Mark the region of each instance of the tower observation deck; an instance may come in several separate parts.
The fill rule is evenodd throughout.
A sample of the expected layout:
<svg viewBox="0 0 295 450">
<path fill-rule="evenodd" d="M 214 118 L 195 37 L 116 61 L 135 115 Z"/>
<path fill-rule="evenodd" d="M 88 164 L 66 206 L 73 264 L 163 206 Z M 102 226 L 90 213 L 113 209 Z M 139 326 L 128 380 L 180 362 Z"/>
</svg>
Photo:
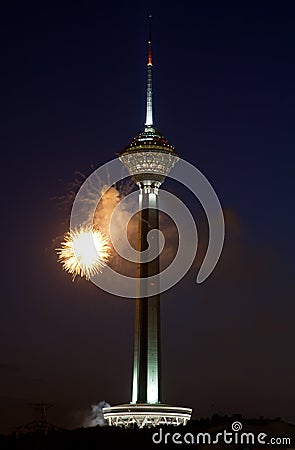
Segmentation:
<svg viewBox="0 0 295 450">
<path fill-rule="evenodd" d="M 162 425 L 162 424 L 185 425 L 191 416 L 192 408 L 170 406 L 161 402 L 161 341 L 160 318 L 160 294 L 154 295 L 149 293 L 146 283 L 142 284 L 142 279 L 159 273 L 159 256 L 145 263 L 139 256 L 137 275 L 138 283 L 136 306 L 132 392 L 132 399 L 130 403 L 104 409 L 104 416 L 109 425 L 122 426 L 128 427 L 135 424 L 140 427 Z M 147 235 L 151 230 L 159 228 L 158 198 L 158 190 L 178 159 L 177 151 L 158 130 L 153 123 L 153 107 L 152 76 L 153 64 L 152 53 L 151 20 L 151 15 L 149 21 L 148 55 L 147 68 L 146 120 L 142 131 L 137 134 L 119 156 L 121 162 L 125 165 L 133 179 L 139 188 L 139 208 L 140 212 L 138 232 L 138 245 L 139 255 L 144 251 L 147 256 L 149 249 L 147 241 Z M 154 242 L 154 249 L 159 247 L 159 242 Z M 153 284 L 153 293 L 156 288 Z"/>
</svg>

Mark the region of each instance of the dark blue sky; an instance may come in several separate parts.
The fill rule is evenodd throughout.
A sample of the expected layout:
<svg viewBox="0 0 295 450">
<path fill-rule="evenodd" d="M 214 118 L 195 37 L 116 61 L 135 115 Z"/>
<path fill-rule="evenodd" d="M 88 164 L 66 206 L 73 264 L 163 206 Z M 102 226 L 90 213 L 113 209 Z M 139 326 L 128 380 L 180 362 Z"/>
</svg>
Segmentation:
<svg viewBox="0 0 295 450">
<path fill-rule="evenodd" d="M 104 399 L 114 404 L 130 399 L 134 305 L 131 300 L 117 300 L 85 282 L 73 283 L 56 262 L 53 240 L 66 230 L 69 210 L 59 208 L 55 199 L 65 194 L 67 184 L 74 180 L 76 170 L 88 174 L 124 148 L 143 125 L 145 109 L 147 21 L 148 13 L 153 13 L 154 86 L 155 123 L 182 157 L 198 167 L 212 183 L 226 212 L 227 232 L 224 253 L 215 272 L 204 285 L 196 286 L 191 273 L 176 287 L 163 295 L 163 367 L 165 400 L 194 407 L 196 417 L 219 413 L 239 412 L 253 416 L 279 416 L 295 421 L 292 407 L 295 398 L 294 383 L 293 323 L 294 311 L 294 218 L 293 199 L 295 88 L 294 30 L 295 10 L 292 2 L 227 2 L 134 2 L 74 2 L 55 5 L 50 2 L 3 2 L 0 7 L 1 101 L 2 213 L 2 288 L 0 318 L 1 353 L 0 362 L 0 409 L 2 429 L 30 420 L 27 402 L 45 400 L 54 403 L 53 419 L 61 425 L 74 426 L 92 402 Z"/>
</svg>

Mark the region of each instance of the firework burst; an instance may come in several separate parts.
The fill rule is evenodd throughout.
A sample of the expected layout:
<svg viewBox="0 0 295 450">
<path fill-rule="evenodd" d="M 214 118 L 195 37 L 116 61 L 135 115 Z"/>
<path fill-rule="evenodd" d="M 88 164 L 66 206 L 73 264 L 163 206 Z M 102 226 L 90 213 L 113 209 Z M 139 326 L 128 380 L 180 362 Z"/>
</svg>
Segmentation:
<svg viewBox="0 0 295 450">
<path fill-rule="evenodd" d="M 108 260 L 110 255 L 109 238 L 98 230 L 91 226 L 79 227 L 81 228 L 71 230 L 66 233 L 64 237 L 64 241 L 61 243 L 61 247 L 56 249 L 58 256 L 58 260 L 62 265 L 64 270 L 72 275 L 73 282 L 77 275 L 84 277 L 88 280 L 95 275 L 102 271 Z"/>
</svg>

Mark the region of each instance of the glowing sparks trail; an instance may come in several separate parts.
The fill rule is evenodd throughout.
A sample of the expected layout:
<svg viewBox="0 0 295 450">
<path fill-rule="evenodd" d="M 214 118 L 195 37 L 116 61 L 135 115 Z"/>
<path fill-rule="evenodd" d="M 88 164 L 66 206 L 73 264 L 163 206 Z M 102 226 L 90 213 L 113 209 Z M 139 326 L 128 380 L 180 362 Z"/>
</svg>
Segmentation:
<svg viewBox="0 0 295 450">
<path fill-rule="evenodd" d="M 106 264 L 110 255 L 109 238 L 91 226 L 81 227 L 78 229 L 71 230 L 66 233 L 60 248 L 56 249 L 59 256 L 58 260 L 62 265 L 64 270 L 71 274 L 73 282 L 77 275 L 84 277 L 88 280 L 93 276 L 102 271 L 103 268 Z"/>
</svg>

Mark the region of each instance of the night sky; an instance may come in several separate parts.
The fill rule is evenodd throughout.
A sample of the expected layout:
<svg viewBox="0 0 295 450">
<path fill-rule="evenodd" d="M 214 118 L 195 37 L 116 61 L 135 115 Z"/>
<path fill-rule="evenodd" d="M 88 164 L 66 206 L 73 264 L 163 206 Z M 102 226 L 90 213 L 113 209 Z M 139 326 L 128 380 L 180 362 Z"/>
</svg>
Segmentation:
<svg viewBox="0 0 295 450">
<path fill-rule="evenodd" d="M 220 414 L 240 413 L 248 417 L 280 417 L 295 423 L 294 292 L 294 190 L 293 186 L 295 134 L 294 128 L 295 106 L 295 7 L 292 1 L 278 2 L 109 2 L 89 1 L 68 3 L 3 1 L 0 6 L 1 112 L 2 248 L 0 330 L 0 431 L 9 430 L 33 419 L 29 403 L 42 401 L 54 404 L 48 419 L 59 426 L 80 427 L 92 404 L 104 399 L 113 405 L 130 401 L 133 341 L 134 300 L 111 296 L 83 279 L 73 282 L 57 262 L 56 243 L 68 227 L 70 209 L 60 201 L 79 172 L 87 175 L 120 152 L 144 125 L 148 13 L 153 13 L 154 92 L 155 123 L 182 157 L 192 163 L 206 175 L 218 194 L 226 216 L 226 238 L 223 254 L 214 272 L 204 284 L 195 285 L 197 261 L 185 278 L 162 296 L 162 350 L 163 402 L 192 407 L 196 418 Z"/>
</svg>

